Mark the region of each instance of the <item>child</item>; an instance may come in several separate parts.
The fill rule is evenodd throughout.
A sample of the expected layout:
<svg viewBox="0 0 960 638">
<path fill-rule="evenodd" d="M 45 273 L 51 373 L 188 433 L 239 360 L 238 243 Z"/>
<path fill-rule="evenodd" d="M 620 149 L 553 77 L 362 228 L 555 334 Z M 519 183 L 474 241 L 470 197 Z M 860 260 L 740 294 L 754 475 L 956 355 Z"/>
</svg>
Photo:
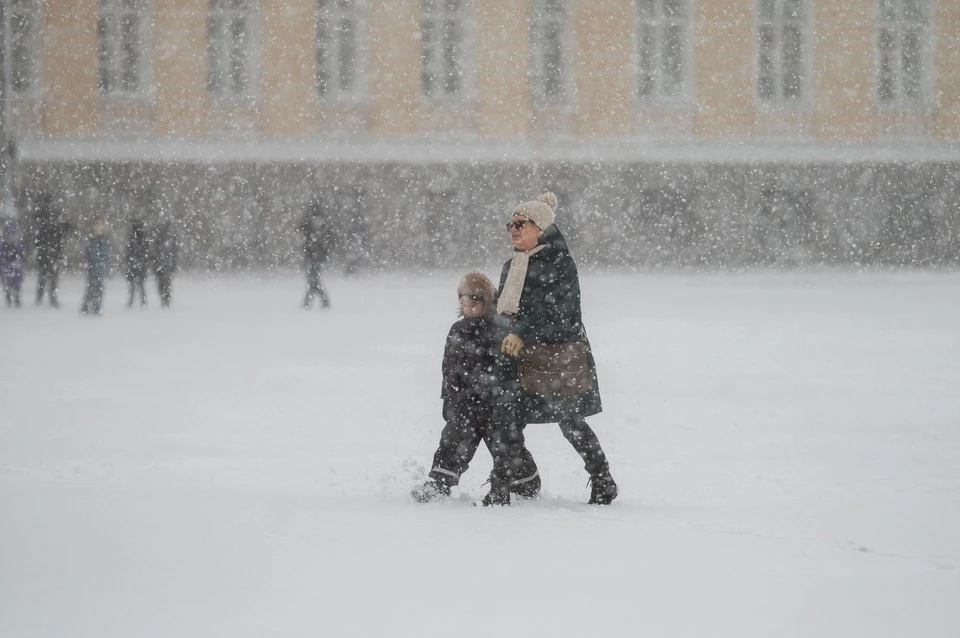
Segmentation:
<svg viewBox="0 0 960 638">
<path fill-rule="evenodd" d="M 460 477 L 467 469 L 481 441 L 486 442 L 489 451 L 491 441 L 489 429 L 492 412 L 494 346 L 493 315 L 495 289 L 489 279 L 481 272 L 468 272 L 459 283 L 458 292 L 461 318 L 452 325 L 447 338 L 442 363 L 442 381 L 443 416 L 446 421 L 434 458 L 428 481 L 411 491 L 412 498 L 420 503 L 450 495 L 451 487 L 458 485 Z M 521 457 L 523 468 L 509 490 L 516 495 L 532 498 L 539 493 L 541 483 L 536 463 L 524 444 Z"/>
<path fill-rule="evenodd" d="M 13 221 L 9 221 L 4 224 L 2 241 L 0 239 L 0 279 L 2 283 L 7 306 L 21 307 L 21 288 L 23 280 L 26 256 L 24 245 L 19 235 L 17 224 Z"/>
</svg>

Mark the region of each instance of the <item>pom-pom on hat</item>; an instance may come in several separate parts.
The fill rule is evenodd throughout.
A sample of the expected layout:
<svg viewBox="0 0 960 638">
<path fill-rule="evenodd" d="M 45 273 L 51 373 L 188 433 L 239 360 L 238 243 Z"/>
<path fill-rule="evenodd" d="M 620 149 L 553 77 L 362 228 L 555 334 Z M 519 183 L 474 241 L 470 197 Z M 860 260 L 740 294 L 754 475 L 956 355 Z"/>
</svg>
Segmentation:
<svg viewBox="0 0 960 638">
<path fill-rule="evenodd" d="M 545 192 L 535 200 L 524 202 L 520 204 L 514 209 L 513 214 L 525 216 L 538 226 L 542 230 L 555 222 L 555 212 L 558 202 L 557 197 L 551 192 Z"/>
</svg>

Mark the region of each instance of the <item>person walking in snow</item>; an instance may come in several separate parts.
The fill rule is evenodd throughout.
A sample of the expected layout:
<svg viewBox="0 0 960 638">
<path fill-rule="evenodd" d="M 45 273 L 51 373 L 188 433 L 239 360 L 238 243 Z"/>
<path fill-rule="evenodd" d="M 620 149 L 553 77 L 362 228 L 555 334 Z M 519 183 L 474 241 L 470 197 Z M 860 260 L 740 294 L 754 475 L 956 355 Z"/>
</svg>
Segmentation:
<svg viewBox="0 0 960 638">
<path fill-rule="evenodd" d="M 170 220 L 164 220 L 157 229 L 153 242 L 153 266 L 162 307 L 169 308 L 172 296 L 172 279 L 177 269 L 179 248 L 177 235 L 174 231 Z"/>
<path fill-rule="evenodd" d="M 499 346 L 496 352 L 494 369 L 498 380 L 494 393 L 492 454 L 494 461 L 490 492 L 483 499 L 483 505 L 510 505 L 510 488 L 523 464 L 524 427 L 531 423 L 558 423 L 561 431 L 584 461 L 591 485 L 590 504 L 609 504 L 618 496 L 618 488 L 611 475 L 607 458 L 595 433 L 584 418 L 601 412 L 602 406 L 593 358 L 582 322 L 580 285 L 577 269 L 564 237 L 555 223 L 557 197 L 549 192 L 515 207 L 508 227 L 514 251 L 512 258 L 505 263 L 501 274 L 495 321 Z"/>
<path fill-rule="evenodd" d="M 51 195 L 41 195 L 36 208 L 36 223 L 34 240 L 38 273 L 36 304 L 41 304 L 46 290 L 48 292 L 50 305 L 55 308 L 59 307 L 58 299 L 60 270 L 62 266 L 64 245 L 71 225 L 62 218 L 62 213 L 56 206 Z"/>
<path fill-rule="evenodd" d="M 304 309 L 310 309 L 314 294 L 319 297 L 322 310 L 330 307 L 329 297 L 323 286 L 320 278 L 322 269 L 328 258 L 332 246 L 332 235 L 321 204 L 313 203 L 298 228 L 303 236 L 303 252 L 307 283 L 307 289 L 303 303 Z"/>
<path fill-rule="evenodd" d="M 102 310 L 102 303 L 108 267 L 109 253 L 108 227 L 104 219 L 99 218 L 94 221 L 85 249 L 85 256 L 87 268 L 87 280 L 85 292 L 80 312 L 86 315 L 91 314 L 100 317 Z"/>
<path fill-rule="evenodd" d="M 128 286 L 128 297 L 127 308 L 132 307 L 136 296 L 139 291 L 140 304 L 144 308 L 147 304 L 145 289 L 145 282 L 147 274 L 149 255 L 149 245 L 144 222 L 139 219 L 132 219 L 124 256 L 124 273 Z"/>
<path fill-rule="evenodd" d="M 458 485 L 461 475 L 466 471 L 482 440 L 490 450 L 494 353 L 493 306 L 495 290 L 489 279 L 481 272 L 471 271 L 461 279 L 457 288 L 460 316 L 448 332 L 442 362 L 442 414 L 446 424 L 442 431 L 428 480 L 410 493 L 420 503 L 451 495 L 451 488 Z M 541 485 L 537 465 L 522 441 L 519 453 L 524 464 L 510 484 L 510 493 L 529 498 L 536 497 Z"/>
<path fill-rule="evenodd" d="M 25 248 L 16 222 L 11 220 L 6 222 L 3 227 L 2 239 L 0 239 L 0 280 L 3 286 L 5 301 L 8 307 L 14 306 L 19 308 L 21 304 L 21 289 L 24 275 L 26 256 Z"/>
</svg>

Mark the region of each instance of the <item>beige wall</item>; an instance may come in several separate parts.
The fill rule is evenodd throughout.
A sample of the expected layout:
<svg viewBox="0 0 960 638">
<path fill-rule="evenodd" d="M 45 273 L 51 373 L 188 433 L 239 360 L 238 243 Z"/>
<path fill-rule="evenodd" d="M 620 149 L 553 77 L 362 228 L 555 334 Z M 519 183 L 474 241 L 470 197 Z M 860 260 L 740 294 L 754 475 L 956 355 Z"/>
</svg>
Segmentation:
<svg viewBox="0 0 960 638">
<path fill-rule="evenodd" d="M 419 0 L 371 0 L 371 35 L 369 65 L 371 96 L 377 96 L 371 100 L 370 133 L 374 136 L 398 136 L 414 134 L 417 129 L 417 110 L 409 107 L 420 103 L 419 46 L 418 34 L 419 24 L 417 17 Z"/>
<path fill-rule="evenodd" d="M 477 4 L 476 75 L 477 133 L 488 138 L 522 138 L 528 134 L 531 104 L 531 97 L 527 80 L 530 56 L 528 0 L 486 0 Z"/>
<path fill-rule="evenodd" d="M 119 133 L 206 138 L 237 134 L 281 139 L 335 135 L 396 138 L 458 134 L 494 139 L 516 139 L 561 133 L 587 138 L 690 137 L 707 141 L 760 139 L 785 135 L 827 142 L 934 136 L 955 142 L 960 136 L 960 0 L 938 0 L 934 31 L 935 92 L 931 108 L 919 114 L 878 109 L 876 101 L 876 0 L 812 0 L 810 100 L 796 110 L 759 109 L 755 96 L 755 0 L 694 0 L 693 7 L 690 104 L 652 106 L 636 103 L 633 63 L 634 0 L 572 0 L 572 92 L 570 106 L 558 109 L 533 109 L 528 81 L 530 0 L 475 0 L 467 23 L 474 25 L 472 87 L 467 100 L 447 106 L 428 105 L 419 93 L 419 0 L 367 0 L 365 71 L 368 98 L 353 104 L 324 103 L 316 98 L 314 84 L 314 0 L 260 0 L 257 88 L 249 100 L 211 101 L 206 88 L 206 0 L 152 0 L 151 59 L 145 94 L 132 99 L 99 97 L 96 87 L 96 0 L 45 1 L 41 98 L 15 105 L 14 117 L 21 134 L 41 129 L 51 136 L 80 136 Z"/>
<path fill-rule="evenodd" d="M 754 124 L 754 84 L 753 75 L 754 63 L 753 12 L 756 0 L 710 0 L 710 2 L 697 2 L 694 20 L 695 62 L 695 82 L 696 100 L 699 107 L 695 117 L 696 137 L 706 140 L 723 139 L 742 139 L 751 137 Z"/>
<path fill-rule="evenodd" d="M 936 135 L 945 140 L 960 141 L 960 0 L 940 0 L 937 19 L 936 38 L 937 46 L 935 58 L 937 88 L 935 96 L 937 106 L 936 127 Z"/>
<path fill-rule="evenodd" d="M 315 0 L 261 0 L 262 22 L 261 32 L 260 107 L 262 131 L 269 136 L 289 136 L 314 129 L 312 112 L 315 107 L 314 48 L 315 29 L 314 22 Z"/>
<path fill-rule="evenodd" d="M 97 51 L 96 40 L 96 18 L 97 0 L 60 0 L 56 2 L 45 2 L 43 50 L 45 62 L 42 66 L 44 74 L 41 84 L 44 92 L 43 126 L 47 134 L 57 136 L 73 136 L 94 134 L 96 130 L 97 109 L 96 96 Z"/>
<path fill-rule="evenodd" d="M 871 139 L 874 135 L 876 113 L 875 60 L 876 34 L 875 9 L 877 0 L 845 0 L 841 3 L 830 0 L 817 0 L 815 9 L 814 46 L 814 78 L 815 132 L 817 139 L 847 141 Z"/>
<path fill-rule="evenodd" d="M 633 49 L 634 24 L 633 19 L 633 0 L 594 0 L 579 4 L 579 12 L 574 16 L 575 34 L 575 73 L 577 117 L 577 131 L 584 137 L 623 137 L 633 135 L 635 103 L 635 82 L 631 72 L 631 56 Z"/>
<path fill-rule="evenodd" d="M 206 12 L 204 6 L 192 0 L 155 0 L 153 38 L 155 53 L 153 68 L 156 110 L 155 130 L 158 135 L 181 136 L 202 135 L 205 131 L 207 101 Z"/>
</svg>

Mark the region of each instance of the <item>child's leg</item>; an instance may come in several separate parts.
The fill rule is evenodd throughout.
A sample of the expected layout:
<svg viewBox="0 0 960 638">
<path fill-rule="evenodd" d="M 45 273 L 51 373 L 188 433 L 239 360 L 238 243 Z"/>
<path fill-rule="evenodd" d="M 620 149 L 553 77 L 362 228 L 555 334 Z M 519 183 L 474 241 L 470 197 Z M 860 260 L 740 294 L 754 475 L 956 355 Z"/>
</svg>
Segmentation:
<svg viewBox="0 0 960 638">
<path fill-rule="evenodd" d="M 511 492 L 528 498 L 536 496 L 540 491 L 541 485 L 541 481 L 536 463 L 533 456 L 524 443 L 521 452 L 521 463 L 520 467 L 516 473 L 516 477 L 511 484 Z"/>
<path fill-rule="evenodd" d="M 467 469 L 481 441 L 481 432 L 476 423 L 470 420 L 450 419 L 442 430 L 439 444 L 433 458 L 433 464 L 430 474 L 431 478 L 442 482 L 448 486 L 458 485 L 460 477 Z"/>
<path fill-rule="evenodd" d="M 522 428 L 519 433 L 520 441 L 520 448 L 519 457 L 516 462 L 510 489 L 511 493 L 530 498 L 534 497 L 539 493 L 541 486 L 541 480 L 539 476 L 538 468 L 533 456 L 525 444 L 525 436 Z M 488 449 L 493 455 L 492 446 L 492 437 L 489 433 L 491 428 L 487 427 L 484 431 L 483 439 Z"/>
</svg>

